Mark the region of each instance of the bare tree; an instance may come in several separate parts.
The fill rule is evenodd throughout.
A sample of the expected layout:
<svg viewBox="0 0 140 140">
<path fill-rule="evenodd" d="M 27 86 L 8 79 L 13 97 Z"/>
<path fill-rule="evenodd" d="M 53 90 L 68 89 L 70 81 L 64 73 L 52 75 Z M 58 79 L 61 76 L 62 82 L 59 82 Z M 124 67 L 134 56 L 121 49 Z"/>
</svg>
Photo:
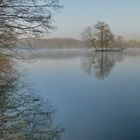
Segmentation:
<svg viewBox="0 0 140 140">
<path fill-rule="evenodd" d="M 98 23 L 93 26 L 95 27 L 90 27 L 86 28 L 84 32 L 83 31 L 82 35 L 84 39 L 84 42 L 85 40 L 88 44 L 89 45 L 93 47 L 97 50 L 99 48 L 101 48 L 103 52 L 104 49 L 105 47 L 107 51 L 107 48 L 114 46 L 111 44 L 113 44 L 115 40 L 114 41 L 114 36 L 109 27 L 110 26 L 103 22 L 98 22 Z"/>
<path fill-rule="evenodd" d="M 32 37 L 33 38 L 45 32 L 49 32 L 50 30 L 54 29 L 54 26 L 52 26 L 53 17 L 54 13 L 55 12 L 62 7 L 59 3 L 60 3 L 59 0 L 0 0 L 0 47 L 5 47 L 14 42 L 20 39 Z"/>
<path fill-rule="evenodd" d="M 55 109 L 48 102 L 48 100 L 44 100 L 39 94 L 32 82 L 28 82 L 24 80 L 22 73 L 17 71 L 16 67 L 16 63 L 8 57 L 2 54 L 0 54 L 0 140 L 53 140 L 60 139 L 61 135 L 62 135 L 64 130 L 58 126 L 57 127 L 54 123 L 53 118 L 55 114 Z"/>
<path fill-rule="evenodd" d="M 117 36 L 115 40 L 116 42 L 116 46 L 119 48 L 125 48 L 127 46 L 127 42 L 125 40 L 122 36 Z"/>
<path fill-rule="evenodd" d="M 96 49 L 97 49 L 95 43 L 94 35 L 93 32 L 93 28 L 89 26 L 89 27 L 86 28 L 82 34 L 82 38 L 85 43 L 89 48 L 94 47 Z"/>
</svg>

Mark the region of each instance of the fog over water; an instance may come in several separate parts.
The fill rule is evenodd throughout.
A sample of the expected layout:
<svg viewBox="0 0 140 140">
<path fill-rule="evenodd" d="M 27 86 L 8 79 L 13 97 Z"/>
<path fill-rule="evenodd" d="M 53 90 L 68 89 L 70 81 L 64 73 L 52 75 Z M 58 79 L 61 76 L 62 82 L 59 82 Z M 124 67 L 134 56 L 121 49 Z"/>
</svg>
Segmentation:
<svg viewBox="0 0 140 140">
<path fill-rule="evenodd" d="M 140 80 L 140 49 L 128 49 L 121 51 L 113 52 L 96 52 L 85 49 L 66 49 L 58 50 L 54 49 L 45 51 L 40 49 L 40 50 L 33 52 L 39 55 L 36 58 L 34 63 L 28 63 L 20 64 L 19 67 L 28 69 L 28 77 L 36 83 L 36 87 L 41 91 L 40 94 L 44 99 L 47 98 L 52 105 L 57 109 L 57 114 L 55 118 L 55 123 L 61 125 L 65 129 L 62 139 L 66 140 L 86 140 L 84 139 L 91 140 L 95 139 L 97 140 L 101 140 L 105 139 L 114 140 L 122 139 L 127 140 L 137 140 L 140 136 L 139 131 L 140 127 L 140 119 L 139 121 L 140 113 L 139 109 L 140 107 L 140 93 L 139 95 L 140 88 L 139 84 Z"/>
</svg>

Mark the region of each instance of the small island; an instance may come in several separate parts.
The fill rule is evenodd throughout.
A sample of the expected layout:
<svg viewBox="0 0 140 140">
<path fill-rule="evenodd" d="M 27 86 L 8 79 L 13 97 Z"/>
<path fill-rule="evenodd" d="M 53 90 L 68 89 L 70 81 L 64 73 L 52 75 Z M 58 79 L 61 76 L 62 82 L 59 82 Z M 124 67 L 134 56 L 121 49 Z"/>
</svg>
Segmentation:
<svg viewBox="0 0 140 140">
<path fill-rule="evenodd" d="M 90 26 L 86 28 L 82 34 L 82 37 L 85 44 L 86 46 L 87 44 L 88 48 L 94 48 L 96 52 L 97 51 L 120 51 L 124 49 L 124 48 L 128 48 L 130 43 L 131 43 L 132 46 L 132 43 L 131 42 L 137 42 L 135 41 L 129 41 L 129 42 L 125 41 L 125 39 L 121 36 L 117 36 L 113 34 L 109 26 L 109 25 L 104 22 L 97 22 L 97 24 L 96 24 L 92 27 Z"/>
</svg>

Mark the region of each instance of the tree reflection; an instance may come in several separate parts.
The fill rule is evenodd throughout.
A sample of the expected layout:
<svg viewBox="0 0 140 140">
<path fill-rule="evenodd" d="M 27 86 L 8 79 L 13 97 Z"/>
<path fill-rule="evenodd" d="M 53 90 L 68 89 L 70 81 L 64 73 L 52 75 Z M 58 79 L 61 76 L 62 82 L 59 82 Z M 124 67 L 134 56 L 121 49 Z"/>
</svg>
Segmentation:
<svg viewBox="0 0 140 140">
<path fill-rule="evenodd" d="M 3 55 L 0 55 L 0 140 L 52 140 L 59 139 L 61 135 L 63 130 L 54 126 L 53 124 L 53 120 L 52 118 L 54 114 L 54 109 L 49 105 L 47 101 L 45 103 L 42 98 L 34 93 L 36 91 L 28 84 L 30 83 L 25 83 L 23 79 L 19 73 L 14 69 L 13 68 L 14 63 L 8 58 Z"/>
<path fill-rule="evenodd" d="M 85 57 L 83 62 L 82 63 L 82 67 L 85 72 L 90 75 L 90 74 L 94 73 L 97 78 L 100 79 L 105 79 L 110 73 L 112 69 L 115 65 L 116 62 L 121 62 L 124 58 L 124 53 L 121 51 L 115 51 L 117 52 L 112 51 L 108 52 L 109 51 L 101 52 L 103 51 L 95 52 L 97 51 L 93 52 L 92 52 Z"/>
</svg>

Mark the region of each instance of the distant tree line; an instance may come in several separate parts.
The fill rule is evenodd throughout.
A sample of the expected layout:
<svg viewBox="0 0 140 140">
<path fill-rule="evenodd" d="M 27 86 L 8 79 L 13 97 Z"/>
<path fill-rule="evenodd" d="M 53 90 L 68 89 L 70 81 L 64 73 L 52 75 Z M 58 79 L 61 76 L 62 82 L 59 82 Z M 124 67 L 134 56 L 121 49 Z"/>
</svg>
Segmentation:
<svg viewBox="0 0 140 140">
<path fill-rule="evenodd" d="M 140 47 L 140 41 L 138 40 L 130 40 L 128 41 L 127 42 L 127 46 L 130 47 Z"/>
<path fill-rule="evenodd" d="M 35 48 L 47 48 L 51 49 L 52 48 L 59 48 L 57 49 L 62 48 L 84 48 L 84 44 L 83 41 L 70 38 L 51 38 L 49 39 L 32 39 L 30 40 L 30 44 Z"/>
</svg>

